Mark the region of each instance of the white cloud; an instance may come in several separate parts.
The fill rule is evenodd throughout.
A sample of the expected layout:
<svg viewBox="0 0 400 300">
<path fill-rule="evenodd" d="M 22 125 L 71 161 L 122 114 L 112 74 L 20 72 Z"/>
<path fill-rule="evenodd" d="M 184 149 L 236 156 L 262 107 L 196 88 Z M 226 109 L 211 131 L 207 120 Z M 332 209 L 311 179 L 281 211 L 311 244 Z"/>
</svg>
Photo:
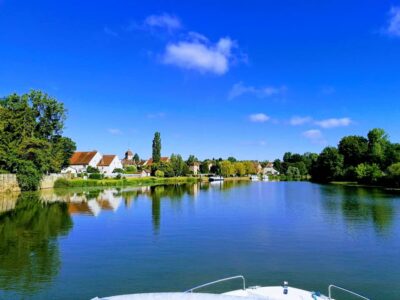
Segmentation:
<svg viewBox="0 0 400 300">
<path fill-rule="evenodd" d="M 328 119 L 318 121 L 315 121 L 315 124 L 323 128 L 327 128 L 344 127 L 350 125 L 352 122 L 353 121 L 349 118 L 332 118 Z"/>
<path fill-rule="evenodd" d="M 314 144 L 324 145 L 327 144 L 326 140 L 325 140 L 321 131 L 317 129 L 312 129 L 303 132 L 302 135 L 303 136 L 309 140 Z"/>
<path fill-rule="evenodd" d="M 312 120 L 312 118 L 310 117 L 304 117 L 294 116 L 294 118 L 293 116 L 289 122 L 291 125 L 296 126 L 303 125 L 311 122 Z"/>
<path fill-rule="evenodd" d="M 119 129 L 115 128 L 110 128 L 106 130 L 108 131 L 108 132 L 113 135 L 121 135 L 122 133 L 123 132 Z"/>
<path fill-rule="evenodd" d="M 109 28 L 110 27 L 105 26 L 104 29 L 104 33 L 107 35 L 115 37 L 118 37 L 118 33 Z"/>
<path fill-rule="evenodd" d="M 146 18 L 144 22 L 145 25 L 150 27 L 154 27 L 163 28 L 169 31 L 171 31 L 179 29 L 183 26 L 182 25 L 180 21 L 177 17 L 164 13 L 165 14 L 157 15 L 151 15 Z"/>
<path fill-rule="evenodd" d="M 202 73 L 210 72 L 219 75 L 225 74 L 229 69 L 231 51 L 235 44 L 228 36 L 224 38 L 220 38 L 218 42 L 214 45 L 209 45 L 204 39 L 189 41 L 183 41 L 175 43 L 171 43 L 167 45 L 163 59 L 163 63 L 177 66 L 184 69 L 189 69 L 198 71 Z"/>
<path fill-rule="evenodd" d="M 320 130 L 316 129 L 310 129 L 312 130 L 308 130 L 302 133 L 303 136 L 309 139 L 317 139 L 322 138 L 322 134 Z"/>
<path fill-rule="evenodd" d="M 388 35 L 399 37 L 400 37 L 400 7 L 392 7 L 389 13 L 390 14 L 390 18 L 388 24 L 388 25 L 385 31 Z"/>
<path fill-rule="evenodd" d="M 241 96 L 245 94 L 251 94 L 256 96 L 260 98 L 264 98 L 282 94 L 286 91 L 286 87 L 282 86 L 283 87 L 277 87 L 269 86 L 258 88 L 251 86 L 246 86 L 241 82 L 234 84 L 228 95 L 228 99 L 233 99 Z"/>
<path fill-rule="evenodd" d="M 253 114 L 249 116 L 250 121 L 253 122 L 257 122 L 262 123 L 267 121 L 271 118 L 270 117 L 263 113 L 256 113 L 258 114 Z"/>
</svg>

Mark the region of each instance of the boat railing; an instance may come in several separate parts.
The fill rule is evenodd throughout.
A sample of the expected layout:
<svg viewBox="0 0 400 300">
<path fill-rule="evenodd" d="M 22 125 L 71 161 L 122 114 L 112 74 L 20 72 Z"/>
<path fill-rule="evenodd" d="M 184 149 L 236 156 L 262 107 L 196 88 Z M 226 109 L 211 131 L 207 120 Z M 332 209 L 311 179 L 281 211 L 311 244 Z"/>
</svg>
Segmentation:
<svg viewBox="0 0 400 300">
<path fill-rule="evenodd" d="M 332 289 L 334 288 L 348 293 L 352 295 L 360 298 L 366 300 L 370 300 L 370 299 L 359 294 L 344 288 L 331 284 L 328 288 L 328 295 L 330 300 L 333 300 L 332 295 Z"/>
<path fill-rule="evenodd" d="M 242 279 L 243 285 L 243 290 L 247 289 L 246 288 L 246 282 L 244 276 L 240 275 L 236 275 L 238 276 L 229 277 L 206 283 L 192 288 L 184 292 L 187 293 L 191 293 L 195 290 L 209 286 L 222 282 L 238 279 Z"/>
</svg>

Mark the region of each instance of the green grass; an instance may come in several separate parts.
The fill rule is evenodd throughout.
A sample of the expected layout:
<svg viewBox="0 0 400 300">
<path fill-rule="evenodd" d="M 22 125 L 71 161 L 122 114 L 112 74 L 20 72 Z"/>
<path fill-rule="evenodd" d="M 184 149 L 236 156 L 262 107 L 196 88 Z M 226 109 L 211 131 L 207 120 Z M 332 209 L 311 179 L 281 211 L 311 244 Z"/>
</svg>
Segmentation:
<svg viewBox="0 0 400 300">
<path fill-rule="evenodd" d="M 94 179 L 86 179 L 77 178 L 68 180 L 64 179 L 59 179 L 54 183 L 54 188 L 63 188 L 86 187 L 113 187 L 136 186 L 145 185 L 166 184 L 187 183 L 191 183 L 198 182 L 200 179 L 193 177 L 174 177 L 168 178 L 146 177 L 141 178 L 115 179 L 102 179 L 98 180 Z"/>
</svg>

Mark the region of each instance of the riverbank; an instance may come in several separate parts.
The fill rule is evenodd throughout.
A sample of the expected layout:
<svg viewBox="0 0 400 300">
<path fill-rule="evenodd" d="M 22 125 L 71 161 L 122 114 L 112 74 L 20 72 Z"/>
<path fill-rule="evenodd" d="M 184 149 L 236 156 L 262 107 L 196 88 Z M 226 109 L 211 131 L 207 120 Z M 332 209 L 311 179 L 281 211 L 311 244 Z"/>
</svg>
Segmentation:
<svg viewBox="0 0 400 300">
<path fill-rule="evenodd" d="M 136 186 L 146 185 L 165 184 L 192 183 L 195 183 L 201 181 L 201 179 L 197 177 L 173 177 L 169 178 L 149 177 L 145 177 L 141 178 L 133 178 L 111 179 L 102 179 L 98 180 L 94 179 L 83 179 L 79 178 L 69 179 L 60 179 L 55 182 L 54 188 L 62 188 L 85 187 L 113 187 Z"/>
</svg>

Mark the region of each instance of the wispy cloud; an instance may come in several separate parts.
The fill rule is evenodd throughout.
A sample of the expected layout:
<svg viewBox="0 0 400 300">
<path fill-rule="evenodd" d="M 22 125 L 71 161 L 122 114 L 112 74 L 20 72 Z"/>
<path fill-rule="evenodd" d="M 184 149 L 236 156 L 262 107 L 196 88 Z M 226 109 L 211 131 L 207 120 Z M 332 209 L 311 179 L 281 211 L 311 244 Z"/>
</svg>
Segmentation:
<svg viewBox="0 0 400 300">
<path fill-rule="evenodd" d="M 257 114 L 252 114 L 249 116 L 249 120 L 252 122 L 264 123 L 265 122 L 269 120 L 270 118 L 270 117 L 263 113 L 255 113 Z"/>
<path fill-rule="evenodd" d="M 305 117 L 295 116 L 291 118 L 289 122 L 291 125 L 296 126 L 303 125 L 312 122 L 312 118 L 307 116 Z"/>
<path fill-rule="evenodd" d="M 122 133 L 123 132 L 119 129 L 115 128 L 111 128 L 107 129 L 108 133 L 112 134 L 113 135 L 121 135 Z"/>
<path fill-rule="evenodd" d="M 104 29 L 103 28 L 105 34 L 113 37 L 118 37 L 118 33 L 115 31 L 111 29 L 107 26 L 105 26 Z"/>
<path fill-rule="evenodd" d="M 233 99 L 241 96 L 245 94 L 250 94 L 255 96 L 259 98 L 264 98 L 283 94 L 286 90 L 286 86 L 278 87 L 271 86 L 259 87 L 259 88 L 252 86 L 247 86 L 245 85 L 241 82 L 234 84 L 228 95 L 228 99 L 232 100 Z"/>
<path fill-rule="evenodd" d="M 165 117 L 166 114 L 163 112 L 158 112 L 154 113 L 151 113 L 147 114 L 147 118 L 152 119 L 158 118 L 162 118 Z"/>
<path fill-rule="evenodd" d="M 326 144 L 326 140 L 325 140 L 321 131 L 317 129 L 309 129 L 311 130 L 304 131 L 302 134 L 302 135 L 313 143 L 316 144 L 322 144 L 320 145 Z"/>
<path fill-rule="evenodd" d="M 347 118 L 333 118 L 317 121 L 315 121 L 315 124 L 323 128 L 327 128 L 344 127 L 349 126 L 352 122 L 352 120 L 351 119 L 346 117 Z"/>
<path fill-rule="evenodd" d="M 389 18 L 388 23 L 386 27 L 383 31 L 385 34 L 396 37 L 400 37 L 400 7 L 392 7 L 389 12 Z"/>
<path fill-rule="evenodd" d="M 175 16 L 165 13 L 158 15 L 151 15 L 147 17 L 144 21 L 144 25 L 149 27 L 153 27 L 165 29 L 170 32 L 176 30 L 180 29 L 182 26 L 181 21 Z"/>
<path fill-rule="evenodd" d="M 230 60 L 232 48 L 236 46 L 236 43 L 228 37 L 220 38 L 216 44 L 210 44 L 204 39 L 200 39 L 189 41 L 183 41 L 175 43 L 171 43 L 167 45 L 162 61 L 165 64 L 174 65 L 180 68 L 194 70 L 203 73 L 213 73 L 219 75 L 225 74 L 229 69 Z"/>
</svg>

